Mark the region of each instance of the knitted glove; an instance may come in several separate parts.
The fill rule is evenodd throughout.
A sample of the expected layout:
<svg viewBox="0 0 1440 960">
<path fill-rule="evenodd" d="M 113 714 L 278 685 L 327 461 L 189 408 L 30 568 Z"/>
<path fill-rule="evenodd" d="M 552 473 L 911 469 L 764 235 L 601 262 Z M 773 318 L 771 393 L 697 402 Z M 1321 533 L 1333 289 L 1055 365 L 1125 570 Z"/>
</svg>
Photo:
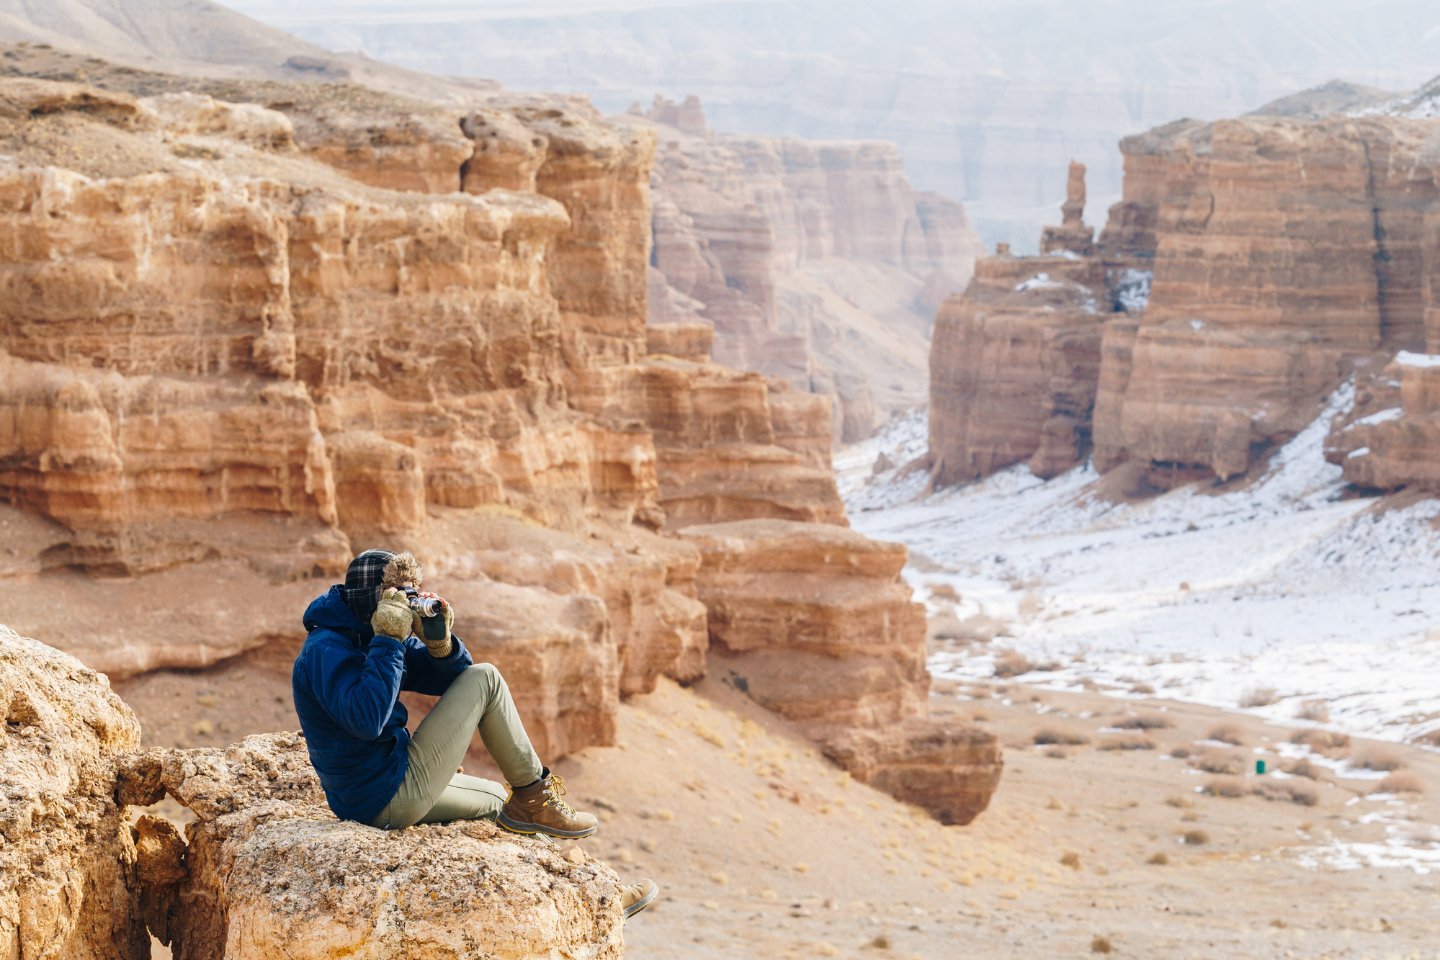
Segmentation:
<svg viewBox="0 0 1440 960">
<path fill-rule="evenodd" d="M 412 611 L 412 627 L 414 634 L 422 640 L 433 657 L 442 658 L 450 656 L 452 649 L 451 629 L 454 621 L 454 609 L 448 601 L 442 601 L 442 616 L 432 618 L 423 618 L 417 613 Z M 440 632 L 435 628 L 443 623 L 443 634 L 437 638 L 431 636 L 431 632 Z"/>
<path fill-rule="evenodd" d="M 384 592 L 374 614 L 371 619 L 371 625 L 375 633 L 403 641 L 411 631 L 413 615 L 404 592 L 393 588 L 388 588 Z"/>
</svg>

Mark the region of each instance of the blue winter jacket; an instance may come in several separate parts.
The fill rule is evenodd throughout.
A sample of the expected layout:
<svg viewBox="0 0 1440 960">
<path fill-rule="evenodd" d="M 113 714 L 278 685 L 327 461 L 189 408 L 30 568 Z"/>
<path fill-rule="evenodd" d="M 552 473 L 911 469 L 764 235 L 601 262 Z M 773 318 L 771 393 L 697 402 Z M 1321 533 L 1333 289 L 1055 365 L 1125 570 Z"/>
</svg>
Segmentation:
<svg viewBox="0 0 1440 960">
<path fill-rule="evenodd" d="M 331 808 L 339 818 L 370 823 L 388 803 L 401 785 L 408 767 L 407 710 L 397 699 L 401 689 L 440 696 L 459 673 L 472 664 L 471 656 L 457 637 L 450 656 L 440 660 L 431 656 L 421 641 L 412 636 L 403 642 L 374 634 L 369 624 L 361 622 L 345 603 L 338 584 L 309 604 L 302 621 L 309 634 L 292 668 L 292 685 L 295 704 L 309 752 Z"/>
</svg>

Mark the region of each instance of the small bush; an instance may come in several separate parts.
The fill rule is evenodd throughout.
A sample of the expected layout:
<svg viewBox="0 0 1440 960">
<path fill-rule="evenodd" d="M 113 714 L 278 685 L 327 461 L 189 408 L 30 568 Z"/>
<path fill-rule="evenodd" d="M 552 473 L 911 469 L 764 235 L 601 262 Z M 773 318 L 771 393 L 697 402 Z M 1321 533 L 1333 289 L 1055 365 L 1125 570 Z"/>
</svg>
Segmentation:
<svg viewBox="0 0 1440 960">
<path fill-rule="evenodd" d="M 1173 722 L 1165 714 L 1151 713 L 1129 715 L 1114 723 L 1115 728 L 1130 730 L 1147 730 L 1165 729 L 1173 726 Z"/>
<path fill-rule="evenodd" d="M 1004 650 L 995 655 L 994 666 L 994 676 L 1002 678 L 1009 678 L 1030 672 L 1034 669 L 1034 665 L 1027 657 L 1015 650 Z"/>
<path fill-rule="evenodd" d="M 1103 751 L 1120 751 L 1153 750 L 1157 748 L 1154 740 L 1146 736 L 1140 735 L 1131 735 L 1115 737 L 1102 741 L 1098 748 Z"/>
<path fill-rule="evenodd" d="M 1241 708 L 1247 709 L 1267 706 L 1274 703 L 1278 698 L 1278 692 L 1275 688 L 1267 687 L 1259 687 L 1245 691 L 1241 696 L 1238 703 Z"/>
<path fill-rule="evenodd" d="M 1181 795 L 1171 795 L 1165 799 L 1166 805 L 1176 808 L 1187 809 L 1193 806 L 1193 801 L 1188 797 Z"/>
<path fill-rule="evenodd" d="M 1307 758 L 1302 758 L 1283 765 L 1282 769 L 1289 774 L 1314 780 L 1323 780 L 1322 768 Z"/>
<path fill-rule="evenodd" d="M 1046 726 L 1038 729 L 1034 735 L 1033 740 L 1036 745 L 1064 745 L 1075 746 L 1087 744 L 1091 741 L 1085 733 L 1072 729 Z"/>
<path fill-rule="evenodd" d="M 1169 865 L 1169 860 L 1168 855 L 1163 852 L 1158 852 L 1151 855 L 1146 862 L 1151 865 Z"/>
<path fill-rule="evenodd" d="M 1210 840 L 1210 836 L 1204 830 L 1194 829 L 1185 832 L 1182 836 L 1182 842 L 1188 846 L 1198 846 L 1208 844 Z"/>
<path fill-rule="evenodd" d="M 1242 775 L 1246 770 L 1246 758 L 1240 751 L 1211 749 L 1191 760 L 1191 765 L 1204 772 L 1218 775 L 1235 776 Z"/>
<path fill-rule="evenodd" d="M 1392 772 L 1405 766 L 1405 762 L 1398 752 L 1386 747 L 1374 744 L 1368 744 L 1357 750 L 1351 760 L 1352 765 L 1366 769 L 1382 772 Z"/>
<path fill-rule="evenodd" d="M 1409 771 L 1389 773 L 1378 785 L 1376 791 L 1386 793 L 1412 793 L 1419 794 L 1425 792 L 1426 786 L 1419 776 Z"/>
<path fill-rule="evenodd" d="M 1068 867 L 1075 870 L 1079 870 L 1081 866 L 1080 858 L 1078 854 L 1072 851 L 1067 851 L 1061 857 L 1059 861 L 1061 865 Z"/>
<path fill-rule="evenodd" d="M 1316 806 L 1319 801 L 1318 791 L 1310 784 L 1291 781 L 1263 780 L 1255 788 L 1254 792 L 1268 800 L 1288 801 L 1304 806 Z"/>
<path fill-rule="evenodd" d="M 1107 937 L 1101 936 L 1096 936 L 1092 939 L 1091 946 L 1092 953 L 1107 954 L 1112 953 L 1114 948 L 1111 942 Z"/>
<path fill-rule="evenodd" d="M 1298 731 L 1290 737 L 1292 743 L 1303 745 L 1314 751 L 1326 754 L 1346 750 L 1350 745 L 1350 738 L 1342 733 L 1324 730 L 1309 729 Z"/>
<path fill-rule="evenodd" d="M 1217 777 L 1208 781 L 1201 790 L 1207 795 L 1232 799 L 1239 798 L 1246 796 L 1248 791 L 1243 781 L 1235 777 Z"/>
<path fill-rule="evenodd" d="M 1130 693 L 1139 695 L 1152 696 L 1156 693 L 1156 689 L 1150 683 L 1134 683 L 1130 689 Z"/>
<path fill-rule="evenodd" d="M 1185 759 L 1190 756 L 1194 751 L 1190 745 L 1186 744 L 1179 744 L 1169 750 L 1169 755 L 1176 759 Z"/>
<path fill-rule="evenodd" d="M 1329 722 L 1330 714 L 1328 702 L 1322 699 L 1308 699 L 1301 702 L 1296 714 L 1296 718 L 1319 723 Z"/>
<path fill-rule="evenodd" d="M 1245 740 L 1243 733 L 1238 725 L 1231 723 L 1221 723 L 1211 728 L 1206 735 L 1206 739 L 1238 746 L 1244 744 Z"/>
<path fill-rule="evenodd" d="M 1068 750 L 1063 747 L 1056 746 L 1046 747 L 1042 754 L 1045 758 L 1063 760 L 1069 758 L 1070 754 Z"/>
</svg>

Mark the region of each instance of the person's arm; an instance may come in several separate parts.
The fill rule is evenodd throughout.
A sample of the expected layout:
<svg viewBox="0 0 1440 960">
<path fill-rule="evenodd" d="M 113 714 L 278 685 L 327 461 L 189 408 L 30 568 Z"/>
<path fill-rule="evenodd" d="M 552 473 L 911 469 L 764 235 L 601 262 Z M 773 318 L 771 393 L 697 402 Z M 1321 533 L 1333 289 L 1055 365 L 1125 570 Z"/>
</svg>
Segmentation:
<svg viewBox="0 0 1440 960">
<path fill-rule="evenodd" d="M 461 640 L 451 634 L 451 654 L 442 658 L 435 658 L 420 640 L 412 637 L 405 642 L 405 676 L 402 683 L 402 689 L 434 696 L 441 696 L 457 676 L 473 663 L 471 656 Z"/>
<path fill-rule="evenodd" d="M 402 685 L 405 669 L 405 646 L 397 639 L 377 634 L 370 642 L 367 653 L 362 656 L 359 651 L 339 651 L 332 647 L 325 650 L 323 655 L 312 660 L 311 687 L 326 712 L 348 732 L 357 739 L 372 740 L 379 737 L 390 717 Z"/>
</svg>

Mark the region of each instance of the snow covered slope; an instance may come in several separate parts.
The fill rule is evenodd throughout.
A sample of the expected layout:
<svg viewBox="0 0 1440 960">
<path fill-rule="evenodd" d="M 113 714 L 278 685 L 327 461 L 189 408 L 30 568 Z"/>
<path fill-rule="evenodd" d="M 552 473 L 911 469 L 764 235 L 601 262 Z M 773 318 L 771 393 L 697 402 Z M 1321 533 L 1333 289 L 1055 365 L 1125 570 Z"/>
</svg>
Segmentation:
<svg viewBox="0 0 1440 960">
<path fill-rule="evenodd" d="M 1327 700 L 1332 724 L 1355 733 L 1409 740 L 1440 730 L 1440 536 L 1434 528 L 1440 503 L 1345 498 L 1339 468 L 1323 462 L 1322 445 L 1333 413 L 1350 406 L 1352 389 L 1345 386 L 1308 429 L 1277 453 L 1265 475 L 1244 489 L 1215 494 L 1185 488 L 1137 503 L 1109 502 L 1097 492 L 1099 477 L 1087 466 L 1046 483 L 1020 466 L 978 483 L 916 499 L 926 485 L 923 471 L 865 476 L 880 451 L 897 464 L 924 446 L 925 422 L 921 415 L 893 423 L 885 435 L 836 455 L 854 528 L 872 537 L 906 542 L 913 550 L 907 577 L 933 613 L 1004 626 L 999 637 L 933 655 L 930 668 L 939 677 L 991 677 L 998 652 L 1012 648 L 1051 671 L 1028 674 L 1025 681 L 1064 685 L 1099 682 L 1122 692 L 1147 683 L 1164 696 L 1235 708 L 1243 704 L 1272 719 L 1293 719 L 1304 700 Z"/>
</svg>

